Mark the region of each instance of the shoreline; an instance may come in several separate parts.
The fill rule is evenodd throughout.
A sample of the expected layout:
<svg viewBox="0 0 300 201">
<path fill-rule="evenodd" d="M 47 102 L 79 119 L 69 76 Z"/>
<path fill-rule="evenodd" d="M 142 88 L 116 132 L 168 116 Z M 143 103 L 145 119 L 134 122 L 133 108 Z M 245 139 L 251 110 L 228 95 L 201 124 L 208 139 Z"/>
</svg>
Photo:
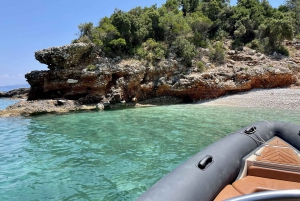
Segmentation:
<svg viewBox="0 0 300 201">
<path fill-rule="evenodd" d="M 253 89 L 249 91 L 241 92 L 235 94 L 231 94 L 208 100 L 198 101 L 193 104 L 197 104 L 207 106 L 228 106 L 245 107 L 249 108 L 253 107 L 258 108 L 263 108 L 287 110 L 293 110 L 300 111 L 300 87 L 289 87 L 287 88 L 257 89 Z M 98 110 L 97 104 L 83 105 L 78 105 L 75 101 L 69 100 L 62 101 L 56 100 L 45 100 L 27 101 L 21 98 L 20 101 L 13 105 L 3 110 L 0 110 L 0 117 L 27 116 L 38 114 L 55 113 L 66 113 L 74 111 L 83 111 Z M 133 107 L 139 108 L 144 107 L 153 107 L 157 106 L 178 104 L 177 99 L 169 97 L 158 97 L 160 98 L 150 99 L 146 101 L 136 103 Z M 123 108 L 125 107 L 112 107 L 112 109 Z"/>
<path fill-rule="evenodd" d="M 230 106 L 245 107 L 268 108 L 272 109 L 295 110 L 300 110 L 300 88 L 274 88 L 272 89 L 253 89 L 249 91 L 237 93 L 238 94 L 232 94 L 210 100 L 200 101 L 196 102 L 196 104 L 211 106 Z"/>
</svg>

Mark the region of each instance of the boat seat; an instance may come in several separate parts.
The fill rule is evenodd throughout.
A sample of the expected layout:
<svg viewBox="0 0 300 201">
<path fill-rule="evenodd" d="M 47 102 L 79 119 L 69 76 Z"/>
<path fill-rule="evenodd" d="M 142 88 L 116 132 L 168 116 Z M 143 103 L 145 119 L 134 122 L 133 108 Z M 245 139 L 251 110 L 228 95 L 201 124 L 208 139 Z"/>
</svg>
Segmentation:
<svg viewBox="0 0 300 201">
<path fill-rule="evenodd" d="M 254 166 L 250 166 L 247 174 L 249 176 L 261 177 L 268 178 L 272 179 L 289 181 L 296 182 L 300 182 L 300 173 L 298 172 L 294 172 L 282 170 L 267 168 L 260 167 Z"/>
<path fill-rule="evenodd" d="M 300 173 L 268 168 L 254 166 L 250 166 L 248 170 L 247 176 L 241 179 L 234 182 L 233 185 L 227 185 L 218 195 L 214 200 L 219 201 L 246 194 L 262 191 L 271 190 L 283 190 L 296 189 L 300 189 Z"/>
<path fill-rule="evenodd" d="M 215 201 L 220 201 L 234 197 L 242 195 L 242 194 L 237 191 L 232 185 L 227 185 L 218 195 L 214 200 Z"/>
<path fill-rule="evenodd" d="M 289 181 L 279 180 L 267 178 L 251 176 L 247 176 L 237 181 L 235 181 L 232 185 L 233 187 L 242 194 L 248 194 L 261 191 L 272 190 L 283 190 L 300 189 L 300 183 Z"/>
</svg>

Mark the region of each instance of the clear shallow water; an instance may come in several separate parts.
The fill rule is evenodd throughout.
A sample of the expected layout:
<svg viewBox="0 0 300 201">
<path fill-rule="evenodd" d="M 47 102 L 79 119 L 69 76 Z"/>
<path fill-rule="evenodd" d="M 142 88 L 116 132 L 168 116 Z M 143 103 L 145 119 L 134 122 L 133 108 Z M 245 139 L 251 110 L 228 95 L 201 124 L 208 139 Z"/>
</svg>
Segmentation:
<svg viewBox="0 0 300 201">
<path fill-rule="evenodd" d="M 1 98 L 0 101 L 0 110 L 4 109 L 8 106 L 13 104 L 19 101 L 20 100 L 15 100 L 11 99 Z"/>
<path fill-rule="evenodd" d="M 46 115 L 27 118 L 22 117 L 12 118 L 0 118 L 0 200 L 134 200 L 163 176 L 203 148 L 226 135 L 242 127 L 260 120 L 272 120 L 287 121 L 299 124 L 300 112 L 229 107 L 190 105 L 177 105 L 170 106 L 131 109 L 99 112 L 74 113 L 59 115 Z"/>
</svg>

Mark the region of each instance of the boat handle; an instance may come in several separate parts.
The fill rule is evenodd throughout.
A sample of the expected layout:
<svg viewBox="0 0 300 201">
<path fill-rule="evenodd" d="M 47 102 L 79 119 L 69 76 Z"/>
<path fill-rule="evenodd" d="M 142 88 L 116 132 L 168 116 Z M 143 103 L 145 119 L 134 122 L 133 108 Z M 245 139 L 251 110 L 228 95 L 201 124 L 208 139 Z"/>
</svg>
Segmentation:
<svg viewBox="0 0 300 201">
<path fill-rule="evenodd" d="M 202 169 L 200 170 L 205 170 L 209 165 L 210 164 L 213 162 L 213 157 L 210 155 L 206 155 L 198 164 L 198 168 Z"/>
<path fill-rule="evenodd" d="M 252 127 L 250 127 L 245 130 L 244 133 L 248 135 L 252 134 L 256 132 L 256 127 L 254 126 Z"/>
</svg>

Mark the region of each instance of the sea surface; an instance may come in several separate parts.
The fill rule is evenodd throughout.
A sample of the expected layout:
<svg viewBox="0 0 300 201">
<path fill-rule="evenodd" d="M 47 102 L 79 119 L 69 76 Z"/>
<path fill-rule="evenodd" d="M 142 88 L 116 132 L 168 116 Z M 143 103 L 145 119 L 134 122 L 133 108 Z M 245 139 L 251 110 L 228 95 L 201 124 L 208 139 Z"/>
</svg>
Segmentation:
<svg viewBox="0 0 300 201">
<path fill-rule="evenodd" d="M 215 106 L 205 106 L 194 104 L 179 105 L 92 112 L 81 112 L 57 115 L 50 114 L 30 117 L 0 118 L 0 200 L 20 200 L 24 201 L 41 200 L 87 201 L 94 200 L 117 201 L 134 200 L 167 173 L 196 153 L 207 146 L 226 135 L 252 123 L 263 120 L 271 120 L 286 121 L 300 124 L 300 112 L 288 110 L 261 109 Z M 0 110 L 16 101 L 7 99 L 0 99 Z"/>
</svg>

